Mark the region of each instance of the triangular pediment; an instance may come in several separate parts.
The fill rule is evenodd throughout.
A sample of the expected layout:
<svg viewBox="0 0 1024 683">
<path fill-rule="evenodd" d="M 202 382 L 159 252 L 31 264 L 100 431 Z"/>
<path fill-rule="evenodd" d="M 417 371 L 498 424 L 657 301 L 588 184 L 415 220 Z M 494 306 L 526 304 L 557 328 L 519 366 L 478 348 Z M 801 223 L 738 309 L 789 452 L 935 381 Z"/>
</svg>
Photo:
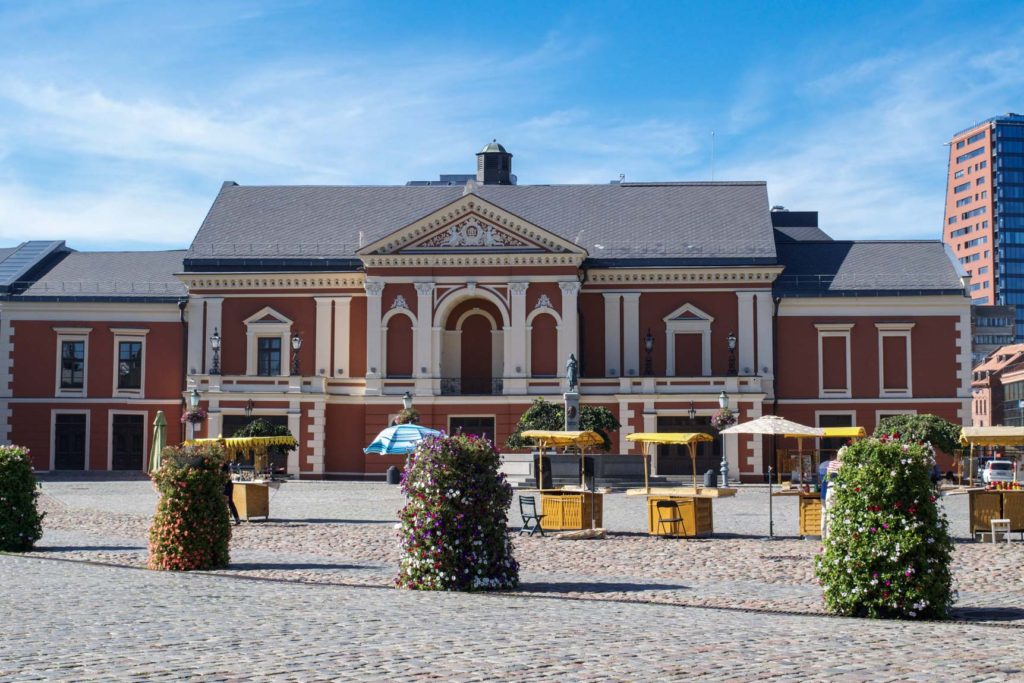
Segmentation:
<svg viewBox="0 0 1024 683">
<path fill-rule="evenodd" d="M 254 314 L 243 321 L 244 325 L 259 324 L 291 325 L 292 321 L 288 318 L 275 310 L 271 307 L 267 306 L 258 311 Z"/>
<path fill-rule="evenodd" d="M 708 323 L 713 322 L 714 318 L 700 309 L 690 304 L 685 304 L 667 316 L 662 319 L 667 322 L 704 322 Z"/>
<path fill-rule="evenodd" d="M 552 254 L 586 256 L 586 251 L 581 247 L 541 227 L 531 223 L 474 194 L 467 194 L 454 202 L 420 219 L 361 249 L 357 253 L 362 257 L 381 256 L 401 256 L 420 257 L 432 255 L 475 254 L 487 253 L 535 255 Z"/>
</svg>

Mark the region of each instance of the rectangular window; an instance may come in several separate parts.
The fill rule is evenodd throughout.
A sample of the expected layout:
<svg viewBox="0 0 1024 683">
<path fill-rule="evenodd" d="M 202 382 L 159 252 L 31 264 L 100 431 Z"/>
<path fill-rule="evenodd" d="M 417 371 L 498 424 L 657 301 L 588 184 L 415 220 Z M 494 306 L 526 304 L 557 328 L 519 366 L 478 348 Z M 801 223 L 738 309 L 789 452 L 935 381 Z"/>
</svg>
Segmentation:
<svg viewBox="0 0 1024 683">
<path fill-rule="evenodd" d="M 954 179 L 958 179 L 964 176 L 964 170 L 959 170 L 954 173 Z"/>
<path fill-rule="evenodd" d="M 981 200 L 987 198 L 987 190 L 985 190 L 980 193 Z"/>
<path fill-rule="evenodd" d="M 987 236 L 983 236 L 968 241 L 964 244 L 965 248 L 970 248 L 981 245 L 987 243 Z"/>
<path fill-rule="evenodd" d="M 819 359 L 818 367 L 819 397 L 842 397 L 849 398 L 851 394 L 850 339 L 853 323 L 817 323 Z"/>
<path fill-rule="evenodd" d="M 971 233 L 973 230 L 973 226 L 966 226 L 966 227 L 955 230 L 951 232 L 951 237 L 955 238 L 963 235 Z"/>
<path fill-rule="evenodd" d="M 974 283 L 969 286 L 969 291 L 974 292 L 972 291 L 977 291 L 982 288 L 980 283 Z"/>
<path fill-rule="evenodd" d="M 959 140 L 961 141 L 956 142 L 956 149 L 961 149 L 966 145 L 966 141 L 962 140 Z"/>
<path fill-rule="evenodd" d="M 980 185 L 984 184 L 985 179 L 985 175 L 981 177 L 977 178 L 975 182 L 976 185 Z"/>
<path fill-rule="evenodd" d="M 956 163 L 962 163 L 962 162 L 979 156 L 984 153 L 985 149 L 983 148 L 978 148 L 957 157 L 956 159 Z"/>
<path fill-rule="evenodd" d="M 987 167 L 987 161 L 983 161 L 978 164 L 976 164 L 976 168 L 975 170 L 983 169 Z"/>
<path fill-rule="evenodd" d="M 961 213 L 961 218 L 966 220 L 967 219 L 986 213 L 987 209 L 983 206 L 967 212 Z"/>
<path fill-rule="evenodd" d="M 980 275 L 987 274 L 989 271 L 989 266 L 981 266 L 983 267 L 979 267 L 977 272 L 979 276 Z"/>
<path fill-rule="evenodd" d="M 61 341 L 61 348 L 60 389 L 79 390 L 84 389 L 85 365 L 85 340 L 74 340 L 72 341 Z"/>
<path fill-rule="evenodd" d="M 961 207 L 965 206 L 969 204 L 973 201 L 971 197 L 966 197 L 956 201 L 956 206 Z"/>
<path fill-rule="evenodd" d="M 983 282 L 983 288 L 985 289 L 989 289 L 990 287 L 990 282 L 986 280 L 986 281 Z"/>
<path fill-rule="evenodd" d="M 966 144 L 972 144 L 979 141 L 984 139 L 985 135 L 984 131 L 979 133 L 978 133 L 967 138 Z"/>
<path fill-rule="evenodd" d="M 947 223 L 951 225 L 957 223 L 958 220 L 956 216 L 951 216 L 947 219 Z"/>
<path fill-rule="evenodd" d="M 963 183 L 954 187 L 954 193 L 958 193 L 963 191 L 971 187 L 971 182 L 966 182 L 968 183 Z"/>
<path fill-rule="evenodd" d="M 257 341 L 257 374 L 261 376 L 281 376 L 281 337 L 259 337 Z"/>
<path fill-rule="evenodd" d="M 118 378 L 117 385 L 118 389 L 141 389 L 142 383 L 142 341 L 121 341 L 118 345 Z"/>
</svg>

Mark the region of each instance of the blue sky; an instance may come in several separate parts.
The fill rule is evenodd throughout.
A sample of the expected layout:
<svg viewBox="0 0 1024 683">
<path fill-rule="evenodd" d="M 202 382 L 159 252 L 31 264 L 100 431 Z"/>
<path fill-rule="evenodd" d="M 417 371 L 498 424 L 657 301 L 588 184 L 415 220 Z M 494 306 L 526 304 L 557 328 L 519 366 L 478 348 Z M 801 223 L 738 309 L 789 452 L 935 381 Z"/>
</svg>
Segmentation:
<svg viewBox="0 0 1024 683">
<path fill-rule="evenodd" d="M 625 174 L 627 180 L 703 180 L 711 177 L 711 131 L 715 131 L 716 180 L 767 180 L 771 201 L 795 209 L 818 209 L 825 229 L 838 238 L 937 238 L 941 229 L 947 155 L 944 142 L 956 131 L 993 114 L 1024 110 L 1024 3 L 568 2 L 479 3 L 287 2 L 88 2 L 0 2 L 0 245 L 27 239 L 64 239 L 79 249 L 187 247 L 224 179 L 246 184 L 392 184 L 473 170 L 474 153 L 494 136 L 512 150 L 519 183 L 603 183 Z"/>
</svg>

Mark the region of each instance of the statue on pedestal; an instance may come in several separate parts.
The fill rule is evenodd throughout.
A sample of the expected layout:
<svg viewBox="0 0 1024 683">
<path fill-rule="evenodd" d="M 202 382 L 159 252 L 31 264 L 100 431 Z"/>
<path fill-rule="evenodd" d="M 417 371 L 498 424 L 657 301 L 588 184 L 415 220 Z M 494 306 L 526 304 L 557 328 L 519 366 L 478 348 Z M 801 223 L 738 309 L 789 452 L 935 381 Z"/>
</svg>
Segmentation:
<svg viewBox="0 0 1024 683">
<path fill-rule="evenodd" d="M 566 365 L 566 375 L 568 382 L 568 392 L 574 392 L 577 390 L 579 377 L 578 372 L 578 362 L 574 355 L 571 353 Z"/>
</svg>

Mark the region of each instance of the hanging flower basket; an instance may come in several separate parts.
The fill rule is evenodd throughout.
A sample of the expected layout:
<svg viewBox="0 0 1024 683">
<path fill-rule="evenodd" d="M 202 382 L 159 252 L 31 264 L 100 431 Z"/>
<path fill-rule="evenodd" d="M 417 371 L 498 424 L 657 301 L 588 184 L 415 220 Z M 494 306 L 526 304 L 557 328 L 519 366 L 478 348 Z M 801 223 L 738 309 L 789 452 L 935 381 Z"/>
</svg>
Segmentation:
<svg viewBox="0 0 1024 683">
<path fill-rule="evenodd" d="M 733 425 L 738 421 L 734 412 L 727 408 L 723 408 L 711 417 L 711 423 L 714 428 L 720 431 Z"/>
<path fill-rule="evenodd" d="M 200 424 L 207 418 L 207 412 L 202 407 L 197 409 L 184 411 L 180 420 L 182 424 L 188 423 L 195 424 Z"/>
</svg>

